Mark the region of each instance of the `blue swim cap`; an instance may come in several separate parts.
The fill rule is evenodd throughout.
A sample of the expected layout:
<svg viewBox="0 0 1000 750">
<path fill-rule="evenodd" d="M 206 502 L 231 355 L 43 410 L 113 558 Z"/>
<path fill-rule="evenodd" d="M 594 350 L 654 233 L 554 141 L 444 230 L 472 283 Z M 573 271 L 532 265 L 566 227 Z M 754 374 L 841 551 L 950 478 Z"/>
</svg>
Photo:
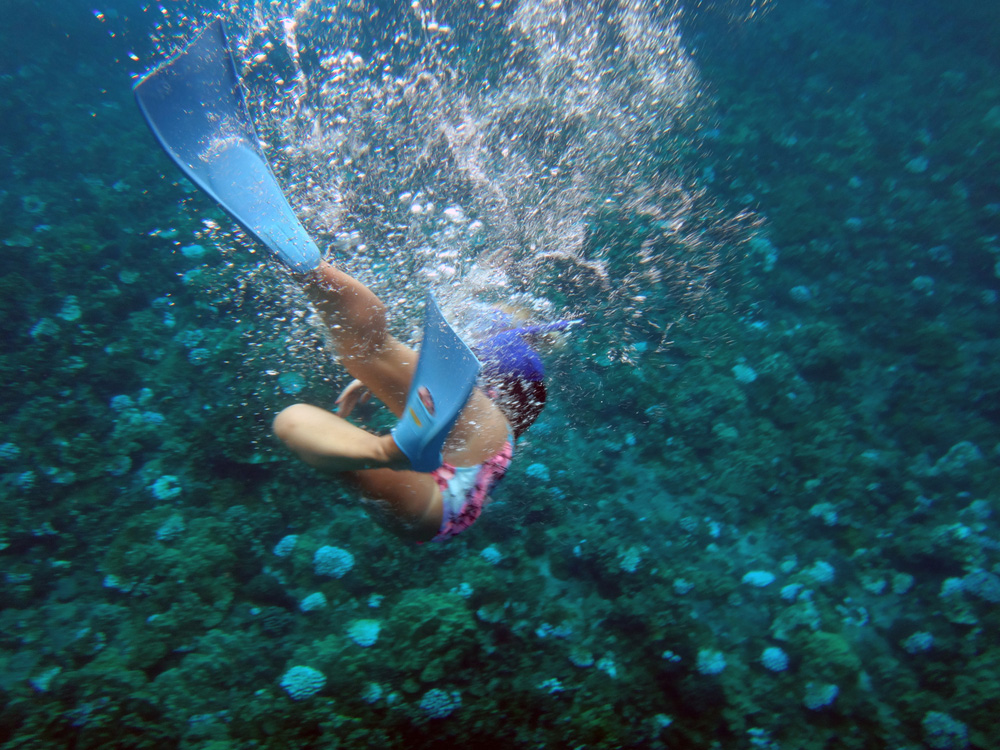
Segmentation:
<svg viewBox="0 0 1000 750">
<path fill-rule="evenodd" d="M 524 327 L 503 330 L 488 337 L 473 349 L 483 365 L 481 372 L 482 385 L 507 418 L 516 438 L 523 434 L 539 416 L 546 402 L 547 392 L 544 381 L 545 370 L 540 355 L 529 345 L 530 337 L 548 332 L 564 330 L 578 321 L 564 321 L 546 325 Z"/>
<path fill-rule="evenodd" d="M 545 372 L 543 363 L 538 353 L 524 341 L 525 329 L 511 329 L 492 336 L 473 349 L 483 365 L 483 376 L 487 381 L 497 379 L 505 380 L 510 379 L 532 381 L 543 381 Z"/>
<path fill-rule="evenodd" d="M 487 380 L 498 378 L 531 381 L 543 381 L 545 372 L 541 357 L 525 340 L 544 333 L 562 331 L 581 321 L 577 320 L 561 320 L 554 323 L 535 326 L 528 326 L 503 330 L 489 337 L 473 349 L 483 365 L 483 372 Z"/>
</svg>

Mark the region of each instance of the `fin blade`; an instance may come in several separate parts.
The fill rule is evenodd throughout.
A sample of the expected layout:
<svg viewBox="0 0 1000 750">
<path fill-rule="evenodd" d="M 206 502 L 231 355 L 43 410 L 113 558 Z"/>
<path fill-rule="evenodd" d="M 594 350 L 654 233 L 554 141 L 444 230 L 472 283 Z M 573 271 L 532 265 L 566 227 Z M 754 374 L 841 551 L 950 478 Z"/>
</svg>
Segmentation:
<svg viewBox="0 0 1000 750">
<path fill-rule="evenodd" d="M 403 416 L 392 432 L 393 439 L 408 458 L 415 471 L 429 472 L 442 465 L 442 447 L 470 396 L 475 385 L 481 366 L 478 359 L 445 319 L 432 295 L 428 292 L 425 309 L 424 336 L 414 377 L 411 383 Z"/>
<path fill-rule="evenodd" d="M 244 100 L 222 20 L 217 18 L 180 53 L 141 79 L 133 89 L 138 105 L 150 128 L 160 144 L 185 175 L 225 210 L 254 238 L 273 252 L 294 271 L 303 272 L 315 268 L 321 260 L 321 253 L 294 214 L 261 150 Z"/>
</svg>

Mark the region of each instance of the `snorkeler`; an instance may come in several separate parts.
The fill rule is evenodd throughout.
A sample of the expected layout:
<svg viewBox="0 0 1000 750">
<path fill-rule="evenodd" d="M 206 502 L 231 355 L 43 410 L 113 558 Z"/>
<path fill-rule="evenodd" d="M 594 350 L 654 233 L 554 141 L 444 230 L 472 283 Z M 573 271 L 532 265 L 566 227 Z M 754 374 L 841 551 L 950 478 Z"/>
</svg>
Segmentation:
<svg viewBox="0 0 1000 750">
<path fill-rule="evenodd" d="M 388 333 L 385 306 L 370 290 L 342 271 L 324 262 L 305 280 L 304 289 L 325 322 L 346 370 L 356 379 L 338 398 L 339 415 L 308 404 L 296 404 L 283 410 L 274 420 L 274 432 L 306 463 L 327 473 L 345 473 L 360 489 L 369 510 L 382 525 L 401 536 L 421 541 L 446 539 L 465 529 L 478 517 L 491 490 L 505 472 L 513 456 L 514 435 L 498 403 L 490 400 L 479 388 L 472 391 L 443 443 L 442 457 L 429 473 L 413 471 L 413 462 L 396 441 L 406 442 L 398 433 L 375 436 L 345 420 L 363 394 L 362 387 L 381 400 L 397 417 L 403 418 L 411 390 L 429 414 L 436 412 L 439 400 L 424 385 L 412 390 L 418 362 L 417 354 Z"/>
<path fill-rule="evenodd" d="M 508 321 L 492 329 L 475 354 L 457 337 L 428 294 L 421 356 L 389 333 L 385 305 L 363 284 L 327 262 L 295 216 L 260 149 L 243 97 L 222 21 L 217 19 L 179 54 L 136 84 L 136 99 L 155 136 L 181 170 L 292 271 L 324 321 L 346 370 L 355 378 L 337 400 L 339 415 L 309 404 L 290 405 L 274 419 L 274 431 L 299 458 L 322 472 L 348 476 L 360 489 L 370 512 L 382 525 L 404 538 L 422 541 L 447 539 L 469 527 L 479 516 L 490 493 L 511 462 L 515 440 L 537 419 L 545 403 L 544 368 L 530 341 L 544 332 L 566 329 L 571 322 L 515 329 Z M 356 402 L 372 393 L 400 419 L 390 435 L 374 435 L 346 421 Z"/>
</svg>

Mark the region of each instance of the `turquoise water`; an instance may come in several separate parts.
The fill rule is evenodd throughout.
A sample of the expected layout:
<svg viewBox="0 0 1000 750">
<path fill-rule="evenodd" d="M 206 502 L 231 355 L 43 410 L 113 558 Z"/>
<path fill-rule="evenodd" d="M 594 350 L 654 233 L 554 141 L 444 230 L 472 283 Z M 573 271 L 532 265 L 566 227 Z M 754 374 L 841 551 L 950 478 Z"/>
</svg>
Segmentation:
<svg viewBox="0 0 1000 750">
<path fill-rule="evenodd" d="M 369 521 L 348 487 L 297 464 L 269 433 L 272 415 L 297 400 L 329 407 L 347 379 L 294 283 L 176 171 L 148 132 L 131 99 L 135 79 L 181 47 L 215 10 L 187 4 L 10 3 L 0 26 L 0 219 L 4 391 L 0 397 L 0 740 L 10 747 L 997 748 L 1000 691 L 999 395 L 996 332 L 1000 270 L 1000 11 L 984 3 L 879 2 L 659 3 L 275 4 L 227 9 L 253 119 L 283 186 L 320 246 L 389 302 L 399 336 L 412 338 L 424 290 L 434 288 L 452 319 L 469 329 L 482 309 L 507 301 L 537 322 L 581 316 L 587 324 L 547 349 L 549 402 L 482 518 L 447 545 L 408 546 Z M 373 428 L 388 428 L 391 417 L 375 405 L 362 415 Z"/>
</svg>

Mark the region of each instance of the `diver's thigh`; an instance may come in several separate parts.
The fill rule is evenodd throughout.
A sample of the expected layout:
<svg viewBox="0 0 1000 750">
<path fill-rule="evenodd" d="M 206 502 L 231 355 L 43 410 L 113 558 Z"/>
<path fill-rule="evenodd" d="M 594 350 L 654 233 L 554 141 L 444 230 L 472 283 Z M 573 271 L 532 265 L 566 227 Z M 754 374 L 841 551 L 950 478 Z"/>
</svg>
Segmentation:
<svg viewBox="0 0 1000 750">
<path fill-rule="evenodd" d="M 366 511 L 383 527 L 402 538 L 418 541 L 427 541 L 438 533 L 442 518 L 442 494 L 432 474 L 384 469 L 373 469 L 349 473 L 349 477 L 362 494 Z"/>
<path fill-rule="evenodd" d="M 482 463 L 500 451 L 509 437 L 508 423 L 500 410 L 478 387 L 473 392 L 460 417 L 445 443 L 443 452 L 446 461 L 457 466 L 469 466 Z"/>
<path fill-rule="evenodd" d="M 342 364 L 354 378 L 358 379 L 398 417 L 403 413 L 410 385 L 415 373 L 418 355 L 413 349 L 390 337 L 380 349 L 379 352 L 363 358 L 342 359 Z"/>
<path fill-rule="evenodd" d="M 468 466 L 481 463 L 501 450 L 508 437 L 508 424 L 501 411 L 480 389 L 475 388 L 444 446 L 444 459 L 457 466 Z M 351 375 L 360 381 L 398 417 L 402 415 L 411 383 L 416 370 L 417 352 L 391 337 L 377 355 L 342 362 Z"/>
</svg>

